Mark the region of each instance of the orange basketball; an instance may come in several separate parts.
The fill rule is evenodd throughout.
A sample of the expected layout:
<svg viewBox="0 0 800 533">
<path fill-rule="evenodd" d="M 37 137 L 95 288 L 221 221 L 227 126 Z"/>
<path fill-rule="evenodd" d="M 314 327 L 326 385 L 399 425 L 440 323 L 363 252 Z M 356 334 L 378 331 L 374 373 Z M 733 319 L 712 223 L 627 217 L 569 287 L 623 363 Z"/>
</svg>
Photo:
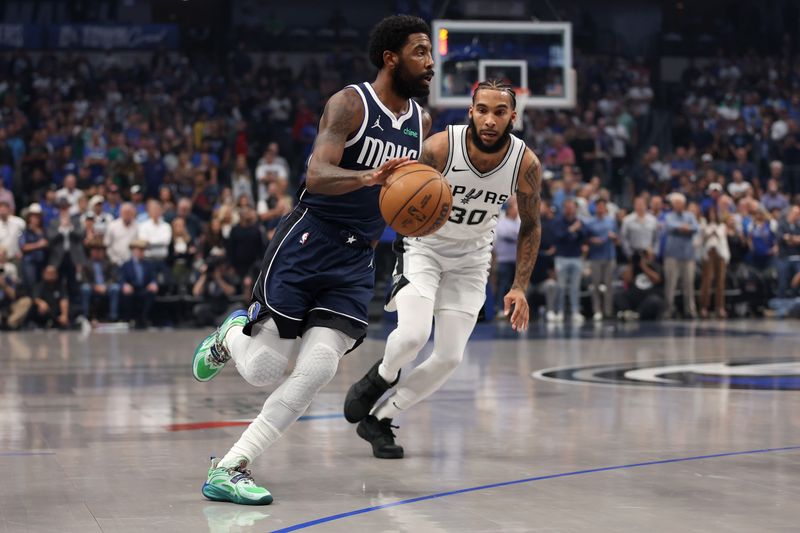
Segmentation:
<svg viewBox="0 0 800 533">
<path fill-rule="evenodd" d="M 448 218 L 452 204 L 452 196 L 449 184 L 439 172 L 430 166 L 415 162 L 396 169 L 386 181 L 381 191 L 379 201 L 381 213 L 386 222 L 398 233 L 405 236 L 416 237 L 432 234 L 444 225 Z"/>
</svg>

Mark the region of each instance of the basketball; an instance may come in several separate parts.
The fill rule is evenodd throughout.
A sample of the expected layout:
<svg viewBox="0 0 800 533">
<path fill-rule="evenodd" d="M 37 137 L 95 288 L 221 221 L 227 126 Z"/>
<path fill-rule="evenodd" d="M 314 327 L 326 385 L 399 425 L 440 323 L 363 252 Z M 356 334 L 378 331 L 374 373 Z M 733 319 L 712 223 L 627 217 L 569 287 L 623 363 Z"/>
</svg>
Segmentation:
<svg viewBox="0 0 800 533">
<path fill-rule="evenodd" d="M 419 163 L 412 163 L 399 168 L 391 174 L 382 188 L 379 199 L 381 214 L 388 224 L 399 234 L 411 237 L 418 237 L 432 234 L 444 225 L 448 218 L 452 204 L 452 196 L 449 184 L 439 172 L 430 166 Z"/>
</svg>

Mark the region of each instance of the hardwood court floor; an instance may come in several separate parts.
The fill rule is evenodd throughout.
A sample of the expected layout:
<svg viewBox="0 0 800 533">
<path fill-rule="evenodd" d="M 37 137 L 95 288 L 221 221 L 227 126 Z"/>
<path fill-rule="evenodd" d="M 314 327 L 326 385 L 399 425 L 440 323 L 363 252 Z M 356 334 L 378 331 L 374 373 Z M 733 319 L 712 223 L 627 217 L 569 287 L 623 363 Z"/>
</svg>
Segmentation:
<svg viewBox="0 0 800 533">
<path fill-rule="evenodd" d="M 273 492 L 276 502 L 269 507 L 244 507 L 206 501 L 200 493 L 210 455 L 222 455 L 256 414 L 269 391 L 251 388 L 229 367 L 211 383 L 195 383 L 190 374 L 191 351 L 205 332 L 183 330 L 96 334 L 48 332 L 0 333 L 0 532 L 263 532 L 277 530 L 400 532 L 797 531 L 800 523 L 800 339 L 796 322 L 734 321 L 641 325 L 586 325 L 579 329 L 537 326 L 521 338 L 504 326 L 480 325 L 469 345 L 465 361 L 442 390 L 395 421 L 407 457 L 400 461 L 379 461 L 340 414 L 345 390 L 382 354 L 385 331 L 376 327 L 363 347 L 343 360 L 339 373 L 314 402 L 306 416 L 253 466 L 253 475 Z"/>
</svg>

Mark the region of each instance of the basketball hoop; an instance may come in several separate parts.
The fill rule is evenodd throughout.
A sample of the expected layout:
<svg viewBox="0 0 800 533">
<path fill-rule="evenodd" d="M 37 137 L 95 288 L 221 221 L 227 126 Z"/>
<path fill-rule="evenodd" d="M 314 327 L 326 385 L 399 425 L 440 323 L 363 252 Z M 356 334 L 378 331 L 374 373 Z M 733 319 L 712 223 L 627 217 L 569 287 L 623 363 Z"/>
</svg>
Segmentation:
<svg viewBox="0 0 800 533">
<path fill-rule="evenodd" d="M 516 109 L 517 115 L 513 125 L 513 131 L 522 131 L 524 124 L 524 117 L 528 99 L 530 96 L 530 89 L 519 87 L 515 87 L 514 90 L 516 94 Z"/>
</svg>

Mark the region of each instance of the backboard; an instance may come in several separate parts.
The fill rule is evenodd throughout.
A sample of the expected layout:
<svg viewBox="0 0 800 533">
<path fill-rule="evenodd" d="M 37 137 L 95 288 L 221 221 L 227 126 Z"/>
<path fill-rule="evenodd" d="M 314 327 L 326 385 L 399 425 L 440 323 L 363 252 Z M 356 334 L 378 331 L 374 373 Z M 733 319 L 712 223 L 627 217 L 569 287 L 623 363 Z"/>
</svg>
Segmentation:
<svg viewBox="0 0 800 533">
<path fill-rule="evenodd" d="M 558 22 L 528 22 L 449 20 L 433 20 L 433 41 L 435 69 L 436 73 L 430 97 L 431 106 L 443 108 L 465 108 L 470 105 L 473 88 L 478 81 L 493 78 L 506 79 L 512 86 L 525 88 L 531 91 L 525 107 L 548 108 L 575 107 L 575 75 L 572 66 L 572 47 L 571 24 Z"/>
</svg>

